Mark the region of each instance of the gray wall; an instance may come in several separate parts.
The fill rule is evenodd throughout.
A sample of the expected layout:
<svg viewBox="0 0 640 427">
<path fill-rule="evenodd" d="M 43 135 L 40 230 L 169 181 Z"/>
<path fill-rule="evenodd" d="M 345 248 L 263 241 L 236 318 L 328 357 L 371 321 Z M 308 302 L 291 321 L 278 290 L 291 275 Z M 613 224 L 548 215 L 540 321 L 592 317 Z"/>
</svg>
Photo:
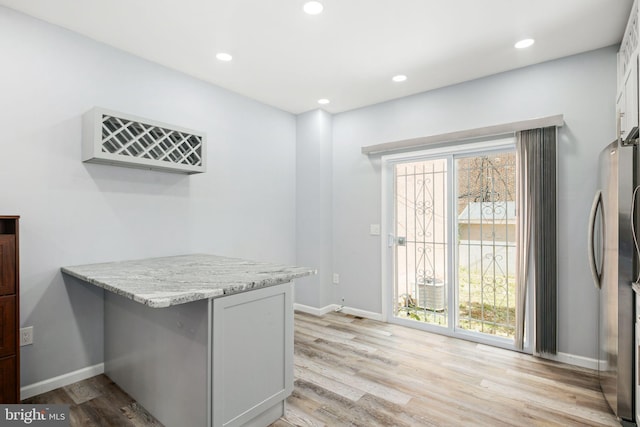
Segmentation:
<svg viewBox="0 0 640 427">
<path fill-rule="evenodd" d="M 21 214 L 21 326 L 34 325 L 34 345 L 22 348 L 22 386 L 103 362 L 102 292 L 61 276 L 60 266 L 196 252 L 213 253 L 283 263 L 295 263 L 295 168 L 296 120 L 294 116 L 17 13 L 0 6 L 0 214 Z M 81 163 L 81 115 L 96 105 L 206 132 L 209 140 L 208 173 L 190 176 Z"/>
<path fill-rule="evenodd" d="M 332 134 L 332 115 L 321 110 L 315 110 L 297 116 L 296 148 L 297 168 L 296 197 L 297 212 L 296 235 L 297 265 L 309 266 L 317 269 L 319 274 L 296 280 L 295 295 L 296 303 L 314 307 L 323 307 L 332 302 L 334 295 L 330 295 L 332 278 Z"/>
<path fill-rule="evenodd" d="M 596 169 L 599 151 L 615 137 L 616 47 L 610 47 L 461 84 L 337 115 L 333 119 L 333 268 L 342 276 L 338 291 L 345 299 L 345 305 L 377 313 L 381 313 L 380 240 L 369 235 L 368 224 L 380 223 L 381 201 L 381 176 L 379 158 L 370 158 L 360 153 L 361 146 L 431 135 L 558 114 L 563 114 L 566 125 L 559 130 L 558 159 L 558 206 L 559 352 L 591 358 L 596 358 L 597 295 L 590 276 L 587 258 L 586 234 L 589 211 L 596 186 Z"/>
</svg>

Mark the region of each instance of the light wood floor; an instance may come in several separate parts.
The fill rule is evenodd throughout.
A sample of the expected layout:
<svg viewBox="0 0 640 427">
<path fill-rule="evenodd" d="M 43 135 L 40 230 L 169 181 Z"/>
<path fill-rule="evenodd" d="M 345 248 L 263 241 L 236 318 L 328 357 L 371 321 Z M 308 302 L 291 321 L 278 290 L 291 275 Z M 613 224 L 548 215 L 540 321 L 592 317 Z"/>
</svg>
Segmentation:
<svg viewBox="0 0 640 427">
<path fill-rule="evenodd" d="M 599 390 L 596 372 L 540 359 L 519 353 L 397 326 L 335 313 L 319 317 L 297 313 L 295 321 L 295 389 L 289 400 L 286 418 L 275 423 L 275 427 L 286 427 L 290 425 L 317 426 L 355 425 L 364 426 L 594 426 L 619 426 Z"/>
<path fill-rule="evenodd" d="M 287 404 L 287 415 L 271 427 L 310 426 L 610 426 L 619 426 L 599 391 L 595 372 L 547 361 L 518 353 L 337 313 L 332 313 L 320 318 L 296 312 L 295 323 L 295 389 Z M 25 403 L 65 403 L 71 405 L 71 426 L 160 426 L 158 422 L 130 397 L 103 375 L 26 400 Z"/>
</svg>

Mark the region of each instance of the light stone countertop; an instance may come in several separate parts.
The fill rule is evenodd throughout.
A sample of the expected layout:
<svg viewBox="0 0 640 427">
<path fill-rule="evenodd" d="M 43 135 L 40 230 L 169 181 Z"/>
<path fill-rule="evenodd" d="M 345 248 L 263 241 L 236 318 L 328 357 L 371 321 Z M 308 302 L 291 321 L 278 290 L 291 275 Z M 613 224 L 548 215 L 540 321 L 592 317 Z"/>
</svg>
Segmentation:
<svg viewBox="0 0 640 427">
<path fill-rule="evenodd" d="M 203 254 L 186 255 L 65 267 L 61 268 L 61 272 L 153 308 L 162 308 L 199 300 L 213 298 L 250 290 L 289 282 L 294 279 L 318 273 L 314 269 L 258 262 L 242 259 Z"/>
</svg>

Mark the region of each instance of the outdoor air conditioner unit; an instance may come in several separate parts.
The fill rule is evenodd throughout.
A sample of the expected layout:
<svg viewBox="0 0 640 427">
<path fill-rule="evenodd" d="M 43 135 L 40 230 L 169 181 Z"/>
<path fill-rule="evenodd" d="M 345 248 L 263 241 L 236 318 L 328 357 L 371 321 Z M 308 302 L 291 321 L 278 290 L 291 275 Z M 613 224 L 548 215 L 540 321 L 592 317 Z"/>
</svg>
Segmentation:
<svg viewBox="0 0 640 427">
<path fill-rule="evenodd" d="M 441 280 L 435 279 L 437 280 L 426 280 L 422 283 L 418 283 L 417 287 L 418 301 L 418 307 L 434 311 L 445 311 L 445 291 L 444 282 Z"/>
</svg>

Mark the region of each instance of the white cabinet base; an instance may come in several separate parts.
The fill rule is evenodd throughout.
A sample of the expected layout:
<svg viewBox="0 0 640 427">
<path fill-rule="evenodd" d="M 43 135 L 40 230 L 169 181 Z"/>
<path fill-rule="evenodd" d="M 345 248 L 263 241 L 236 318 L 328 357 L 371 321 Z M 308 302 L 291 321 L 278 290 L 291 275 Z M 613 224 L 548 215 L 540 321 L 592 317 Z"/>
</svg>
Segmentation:
<svg viewBox="0 0 640 427">
<path fill-rule="evenodd" d="M 293 391 L 293 305 L 291 287 L 289 283 L 285 288 L 270 287 L 213 299 L 213 343 L 212 347 L 213 385 L 213 405 L 212 410 L 214 426 L 242 426 L 260 413 L 285 399 Z"/>
<path fill-rule="evenodd" d="M 292 284 L 287 283 L 209 300 L 204 300 L 163 308 L 151 308 L 105 291 L 105 373 L 167 427 L 192 426 L 266 426 L 284 415 L 284 401 L 293 391 L 293 317 Z"/>
</svg>

